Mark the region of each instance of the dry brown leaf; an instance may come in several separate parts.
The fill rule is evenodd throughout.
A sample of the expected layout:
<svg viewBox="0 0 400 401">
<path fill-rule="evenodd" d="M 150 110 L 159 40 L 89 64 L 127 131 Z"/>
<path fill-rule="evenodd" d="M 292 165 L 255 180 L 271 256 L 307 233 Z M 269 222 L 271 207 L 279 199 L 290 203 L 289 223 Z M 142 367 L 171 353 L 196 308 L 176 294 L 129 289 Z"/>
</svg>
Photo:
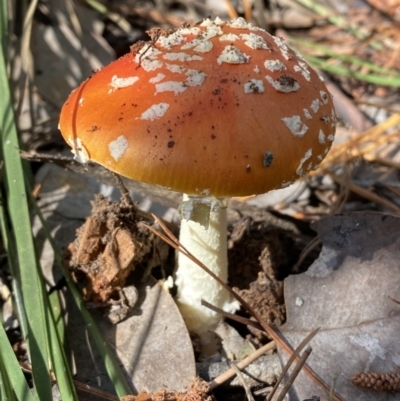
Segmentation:
<svg viewBox="0 0 400 401">
<path fill-rule="evenodd" d="M 358 212 L 327 217 L 317 222 L 315 227 L 323 243 L 322 253 L 305 274 L 290 277 L 285 280 L 285 298 L 287 309 L 287 322 L 281 329 L 287 341 L 295 347 L 306 334 L 317 327 L 322 327 L 320 331 L 310 344 L 314 350 L 309 360 L 309 365 L 346 400 L 370 401 L 398 401 L 398 395 L 379 393 L 353 386 L 350 379 L 357 372 L 369 370 L 386 372 L 395 370 L 400 363 L 400 343 L 398 337 L 400 330 L 400 307 L 389 299 L 388 295 L 397 298 L 400 293 L 400 219 L 393 216 L 370 212 Z M 308 398 L 312 395 L 327 396 L 302 373 L 295 382 L 291 392 L 292 401 Z"/>
</svg>

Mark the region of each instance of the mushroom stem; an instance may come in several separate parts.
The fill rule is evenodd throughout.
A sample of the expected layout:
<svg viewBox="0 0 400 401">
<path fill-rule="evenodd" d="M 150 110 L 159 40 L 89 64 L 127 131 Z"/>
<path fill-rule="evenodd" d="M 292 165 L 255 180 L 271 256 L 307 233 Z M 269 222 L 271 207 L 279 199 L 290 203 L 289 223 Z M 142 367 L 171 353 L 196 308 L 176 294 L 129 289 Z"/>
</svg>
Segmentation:
<svg viewBox="0 0 400 401">
<path fill-rule="evenodd" d="M 183 246 L 226 283 L 227 280 L 227 229 L 226 206 L 224 201 L 209 197 L 191 197 L 184 195 L 181 211 L 183 215 L 180 232 L 180 241 Z M 178 265 L 175 276 L 175 282 L 178 288 L 177 302 L 188 328 L 190 332 L 195 333 L 199 336 L 203 345 L 207 346 L 212 341 L 213 335 L 209 332 L 214 330 L 221 320 L 220 315 L 201 305 L 201 298 L 224 310 L 232 313 L 239 308 L 238 302 L 233 300 L 231 294 L 199 266 L 179 252 L 178 259 Z"/>
</svg>

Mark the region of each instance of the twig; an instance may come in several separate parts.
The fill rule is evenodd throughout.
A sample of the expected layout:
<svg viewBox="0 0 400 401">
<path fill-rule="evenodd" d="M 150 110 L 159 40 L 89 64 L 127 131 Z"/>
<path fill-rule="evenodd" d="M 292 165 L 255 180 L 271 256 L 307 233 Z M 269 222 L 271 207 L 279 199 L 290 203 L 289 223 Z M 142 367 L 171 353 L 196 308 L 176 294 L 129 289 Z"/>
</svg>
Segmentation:
<svg viewBox="0 0 400 401">
<path fill-rule="evenodd" d="M 242 373 L 236 365 L 232 362 L 230 364 L 232 368 L 235 372 L 239 379 L 242 385 L 245 390 L 247 397 L 249 401 L 255 401 L 253 396 L 248 386 L 243 378 L 243 374 Z"/>
<path fill-rule="evenodd" d="M 245 358 L 241 361 L 236 364 L 235 365 L 237 369 L 242 370 L 262 355 L 276 347 L 276 342 L 272 341 L 260 348 L 250 355 Z M 215 389 L 217 387 L 234 376 L 236 373 L 235 369 L 231 368 L 217 377 L 208 384 L 211 390 Z"/>
<path fill-rule="evenodd" d="M 360 146 L 368 142 L 372 141 L 376 142 L 377 139 L 383 137 L 386 142 L 389 135 L 392 137 L 398 135 L 398 132 L 384 135 L 384 133 L 400 124 L 400 113 L 396 113 L 383 122 L 368 129 L 362 133 L 340 145 L 336 145 L 329 153 L 322 163 L 319 169 L 309 174 L 313 175 L 328 171 L 333 166 L 339 162 L 347 162 L 357 157 L 363 156 L 365 153 L 365 149 L 361 150 Z M 371 148 L 367 148 L 368 151 L 371 151 Z"/>
<path fill-rule="evenodd" d="M 232 3 L 231 0 L 224 0 L 225 4 L 227 8 L 227 12 L 230 18 L 233 19 L 237 18 L 238 16 L 238 15 L 235 8 Z"/>
<path fill-rule="evenodd" d="M 92 395 L 96 395 L 103 399 L 111 401 L 119 401 L 119 399 L 116 395 L 91 386 L 81 382 L 73 378 L 73 382 L 76 388 L 84 392 L 88 393 Z M 19 362 L 22 371 L 32 373 L 32 365 L 23 362 Z M 56 378 L 53 372 L 50 372 L 50 378 L 52 382 L 57 382 Z"/>
<path fill-rule="evenodd" d="M 292 385 L 302 368 L 305 364 L 307 359 L 312 351 L 312 347 L 307 347 L 307 348 L 302 355 L 290 376 L 287 381 L 281 392 L 277 398 L 276 401 L 282 401 Z"/>
<path fill-rule="evenodd" d="M 114 178 L 116 182 L 117 186 L 120 191 L 122 195 L 122 199 L 125 204 L 132 207 L 136 209 L 133 202 L 129 192 L 125 186 L 119 174 L 112 172 Z"/>
<path fill-rule="evenodd" d="M 245 19 L 247 22 L 251 22 L 252 17 L 252 13 L 250 1 L 248 0 L 242 0 L 244 11 Z"/>
<path fill-rule="evenodd" d="M 392 301 L 397 304 L 400 304 L 400 301 L 395 299 L 390 296 L 387 297 Z"/>
<path fill-rule="evenodd" d="M 244 325 L 250 326 L 257 329 L 258 330 L 262 331 L 263 329 L 261 325 L 257 322 L 253 320 L 244 317 L 231 313 L 225 311 L 211 304 L 203 299 L 201 299 L 201 305 L 206 307 L 229 319 L 233 320 L 240 323 Z"/>
<path fill-rule="evenodd" d="M 302 251 L 296 263 L 293 268 L 296 272 L 297 271 L 304 261 L 307 256 L 316 248 L 322 243 L 319 237 L 315 237 L 310 241 Z"/>
<path fill-rule="evenodd" d="M 318 333 L 319 329 L 318 327 L 317 329 L 310 333 L 299 345 L 293 353 L 287 362 L 281 373 L 281 374 L 274 386 L 274 387 L 268 397 L 267 401 L 271 401 L 273 396 L 275 393 L 279 385 L 285 376 L 293 362 L 297 359 L 297 357 L 301 351 L 311 340 L 317 333 Z M 306 372 L 308 373 L 307 369 L 312 369 L 307 366 L 308 365 L 303 364 Z M 329 394 L 330 389 L 329 388 L 325 389 Z"/>
<path fill-rule="evenodd" d="M 400 214 L 400 207 L 394 203 L 380 196 L 349 181 L 345 182 L 342 178 L 332 173 L 328 173 L 331 178 L 336 182 L 341 185 L 346 186 L 353 192 L 373 202 L 385 207 L 391 211 L 396 214 Z"/>
</svg>

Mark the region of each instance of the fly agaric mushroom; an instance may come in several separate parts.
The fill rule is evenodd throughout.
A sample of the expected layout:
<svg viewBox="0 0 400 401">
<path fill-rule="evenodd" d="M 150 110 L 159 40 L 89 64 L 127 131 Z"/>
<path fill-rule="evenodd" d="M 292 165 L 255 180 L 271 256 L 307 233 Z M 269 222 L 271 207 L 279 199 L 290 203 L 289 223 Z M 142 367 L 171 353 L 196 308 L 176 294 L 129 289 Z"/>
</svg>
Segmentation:
<svg viewBox="0 0 400 401">
<path fill-rule="evenodd" d="M 331 98 L 323 82 L 298 53 L 294 52 L 281 40 L 239 18 L 227 23 L 218 18 L 213 21 L 208 19 L 193 27 L 188 26 L 166 31 L 160 29 L 150 30 L 151 42 L 133 45 L 130 53 L 97 72 L 73 92 L 61 110 L 60 129 L 79 162 L 94 161 L 123 176 L 186 194 L 181 209 L 183 215 L 179 242 L 223 280 L 227 280 L 227 235 L 225 198 L 232 196 L 242 196 L 262 193 L 287 186 L 318 166 L 327 153 L 334 138 L 336 118 Z M 227 311 L 234 311 L 238 306 L 220 285 L 186 257 L 180 254 L 176 273 L 177 301 L 189 329 L 206 341 L 208 330 L 215 328 L 221 317 L 199 304 L 202 298 Z"/>
</svg>

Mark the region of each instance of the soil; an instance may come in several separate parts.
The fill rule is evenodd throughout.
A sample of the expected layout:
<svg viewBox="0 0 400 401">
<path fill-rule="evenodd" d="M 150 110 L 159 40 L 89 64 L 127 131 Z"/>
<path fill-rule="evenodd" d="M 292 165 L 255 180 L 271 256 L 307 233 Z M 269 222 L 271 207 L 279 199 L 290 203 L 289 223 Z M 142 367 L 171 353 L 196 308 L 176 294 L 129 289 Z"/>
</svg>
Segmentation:
<svg viewBox="0 0 400 401">
<path fill-rule="evenodd" d="M 209 394 L 210 390 L 208 384 L 204 381 L 198 378 L 196 378 L 190 385 L 186 392 L 172 392 L 165 390 L 160 390 L 152 394 L 146 392 L 142 392 L 135 396 L 133 395 L 122 397 L 122 401 L 212 401 L 213 399 Z"/>
<path fill-rule="evenodd" d="M 281 325 L 285 320 L 285 315 L 283 293 L 283 282 L 276 279 L 275 271 L 285 263 L 285 256 L 283 252 L 281 243 L 274 229 L 264 222 L 255 222 L 247 217 L 231 228 L 229 244 L 229 254 L 230 284 L 250 305 L 269 324 Z"/>
</svg>

